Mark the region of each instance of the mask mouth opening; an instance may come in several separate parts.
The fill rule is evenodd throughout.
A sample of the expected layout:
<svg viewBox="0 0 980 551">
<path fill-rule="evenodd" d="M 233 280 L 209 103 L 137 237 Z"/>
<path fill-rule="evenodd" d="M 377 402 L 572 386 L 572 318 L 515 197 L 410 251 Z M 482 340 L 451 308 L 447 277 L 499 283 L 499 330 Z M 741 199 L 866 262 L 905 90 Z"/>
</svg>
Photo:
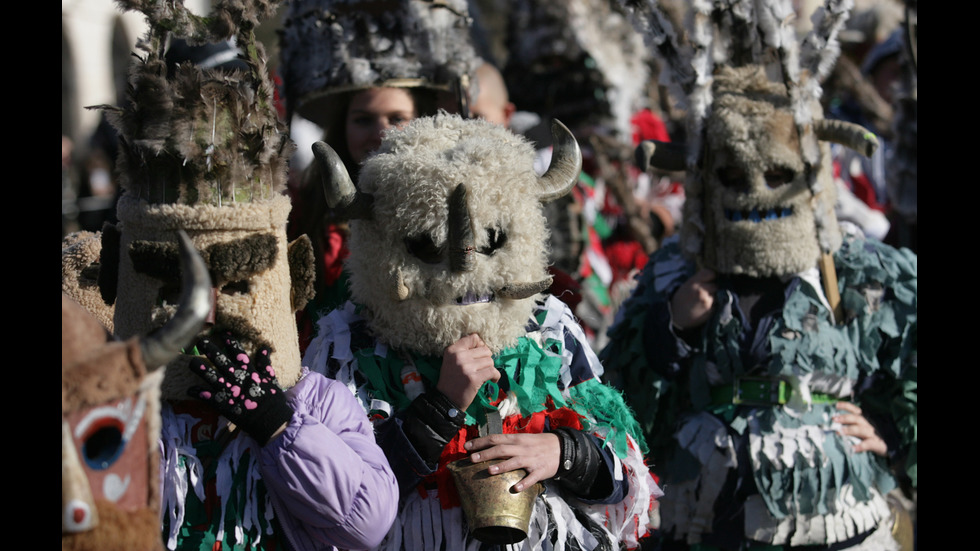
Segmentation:
<svg viewBox="0 0 980 551">
<path fill-rule="evenodd" d="M 471 292 L 467 292 L 464 296 L 458 297 L 454 300 L 454 304 L 463 306 L 475 304 L 488 303 L 493 301 L 495 297 L 493 293 L 479 294 Z"/>
<path fill-rule="evenodd" d="M 776 220 L 793 215 L 794 210 L 792 206 L 783 206 L 764 209 L 757 208 L 747 209 L 732 209 L 726 208 L 723 213 L 727 221 L 734 222 L 747 221 L 757 223 L 764 221 Z"/>
</svg>

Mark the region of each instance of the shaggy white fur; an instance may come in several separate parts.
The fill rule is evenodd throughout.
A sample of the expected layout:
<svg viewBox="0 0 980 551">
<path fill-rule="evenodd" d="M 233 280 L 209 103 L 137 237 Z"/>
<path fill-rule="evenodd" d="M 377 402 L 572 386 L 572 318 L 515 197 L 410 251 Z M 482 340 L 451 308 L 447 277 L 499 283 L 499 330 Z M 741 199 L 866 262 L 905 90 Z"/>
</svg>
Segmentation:
<svg viewBox="0 0 980 551">
<path fill-rule="evenodd" d="M 521 299 L 501 298 L 499 291 L 505 287 L 547 281 L 547 225 L 539 202 L 540 181 L 533 169 L 534 149 L 526 140 L 501 127 L 481 120 L 467 120 L 446 113 L 416 120 L 403 129 L 388 133 L 379 151 L 365 162 L 360 174 L 359 190 L 374 195 L 373 218 L 351 221 L 350 257 L 347 262 L 353 300 L 367 307 L 365 315 L 374 331 L 391 345 L 427 354 L 441 354 L 444 348 L 466 334 L 478 333 L 494 353 L 515 343 L 533 309 L 533 296 Z M 450 196 L 461 183 L 467 187 L 466 205 L 475 242 L 471 270 L 452 270 L 448 258 Z M 428 262 L 411 253 L 406 240 L 418 242 L 429 240 L 438 256 Z M 477 298 L 490 300 L 470 303 Z"/>
</svg>

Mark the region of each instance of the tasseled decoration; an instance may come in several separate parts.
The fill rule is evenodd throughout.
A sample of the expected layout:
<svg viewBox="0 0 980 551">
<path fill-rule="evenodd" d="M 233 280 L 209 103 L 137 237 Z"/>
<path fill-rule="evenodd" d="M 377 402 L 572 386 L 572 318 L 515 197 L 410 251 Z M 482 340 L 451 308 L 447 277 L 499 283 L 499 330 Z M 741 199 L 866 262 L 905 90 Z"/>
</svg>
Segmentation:
<svg viewBox="0 0 980 551">
<path fill-rule="evenodd" d="M 695 77 L 689 62 L 690 52 L 680 47 L 680 42 L 669 20 L 662 11 L 655 0 L 620 0 L 620 3 L 631 16 L 635 26 L 643 33 L 647 45 L 654 48 L 667 65 L 667 69 L 662 76 L 667 84 L 679 87 L 682 93 L 676 95 L 680 101 L 684 101 L 693 88 Z"/>
<path fill-rule="evenodd" d="M 734 0 L 728 9 L 727 16 L 723 19 L 725 28 L 725 36 L 730 42 L 731 64 L 735 66 L 741 66 L 754 63 L 759 63 L 762 58 L 762 52 L 761 41 L 755 23 L 755 2 L 751 0 Z"/>
<path fill-rule="evenodd" d="M 687 166 L 696 170 L 700 161 L 704 120 L 710 113 L 712 98 L 711 84 L 714 67 L 715 39 L 714 30 L 711 24 L 711 4 L 704 0 L 696 0 L 691 7 L 691 28 L 690 41 L 693 52 L 690 61 L 693 77 L 692 85 L 688 92 L 689 113 L 687 127 L 687 135 L 690 142 L 687 154 Z"/>
<path fill-rule="evenodd" d="M 602 366 L 590 348 L 567 306 L 550 296 L 537 311 L 530 332 L 514 347 L 503 351 L 494 360 L 505 376 L 499 384 L 487 383 L 467 412 L 466 425 L 446 447 L 440 459 L 440 467 L 428 482 L 404 499 L 402 511 L 380 549 L 420 548 L 477 549 L 478 543 L 468 537 L 452 479 L 444 465 L 467 455 L 462 446 L 467 439 L 475 438 L 488 408 L 502 411 L 504 433 L 541 432 L 545 426 L 568 426 L 585 430 L 605 440 L 617 464 L 615 471 L 629 476 L 629 493 L 621 503 L 590 506 L 563 497 L 557 487 L 546 481 L 545 491 L 536 501 L 527 540 L 505 548 L 509 550 L 540 550 L 593 549 L 600 533 L 606 540 L 635 548 L 653 521 L 650 515 L 661 492 L 644 462 L 642 433 L 618 391 L 599 381 Z M 377 341 L 361 342 L 351 328 L 363 323 L 351 302 L 319 320 L 319 333 L 307 350 L 304 365 L 340 380 L 360 398 L 367 412 L 380 420 L 409 405 L 411 399 L 400 377 L 409 362 Z M 430 389 L 437 382 L 441 359 L 410 355 L 410 369 L 414 369 Z M 581 520 L 571 508 L 579 509 L 589 521 Z"/>
<path fill-rule="evenodd" d="M 445 509 L 440 506 L 440 499 L 435 490 L 428 490 L 425 495 L 414 493 L 407 497 L 402 506 L 402 512 L 396 519 L 387 536 L 377 549 L 381 551 L 399 551 L 403 549 L 449 549 L 465 551 L 476 551 L 485 545 L 469 536 L 461 506 Z M 544 483 L 544 490 L 534 504 L 526 539 L 518 543 L 499 547 L 503 551 L 570 551 L 574 549 L 594 549 L 600 545 L 594 530 L 613 542 L 615 538 L 606 526 L 601 514 L 587 512 L 591 526 L 582 523 L 558 488 L 549 481 Z M 635 537 L 632 544 L 624 537 L 627 548 L 635 548 Z"/>
<path fill-rule="evenodd" d="M 675 536 L 695 543 L 698 531 L 712 527 L 714 494 L 737 464 L 729 434 L 748 433 L 754 483 L 761 493 L 746 504 L 747 536 L 757 540 L 798 545 L 845 540 L 877 525 L 888 513 L 881 495 L 895 484 L 880 458 L 870 453 L 853 453 L 853 441 L 838 434 L 830 418 L 838 412 L 832 403 L 815 403 L 814 392 L 850 399 L 860 380 L 882 378 L 907 381 L 877 404 L 857 396 L 862 409 L 881 411 L 896 419 L 903 441 L 911 441 L 909 476 L 915 476 L 916 417 L 907 410 L 916 403 L 916 261 L 913 252 L 889 248 L 876 241 L 849 236 L 834 257 L 847 313 L 845 324 L 831 324 L 819 281 L 805 273 L 797 289 L 789 295 L 768 336 L 772 354 L 766 373 L 788 378 L 794 388 L 793 401 L 785 407 L 752 409 L 753 415 L 732 415 L 720 421 L 705 413 L 679 421 L 680 430 L 672 435 L 682 449 L 676 457 L 664 457 L 663 450 L 673 446 L 662 441 L 651 441 L 652 457 L 669 472 L 665 498 L 658 501 L 664 533 L 690 526 L 689 531 Z M 609 335 L 618 346 L 602 352 L 610 376 L 620 381 L 649 435 L 655 427 L 675 426 L 675 401 L 708 389 L 707 377 L 696 378 L 692 370 L 689 387 L 675 377 L 664 377 L 647 365 L 644 325 L 654 321 L 647 316 L 690 276 L 695 266 L 682 258 L 676 239 L 671 239 L 651 257 L 631 299 L 625 303 Z M 739 358 L 728 357 L 742 331 L 738 317 L 728 315 L 720 329 L 711 324 L 702 370 L 710 366 L 727 381 L 741 370 Z M 726 415 L 725 406 L 712 406 L 713 414 Z M 678 344 L 677 356 L 684 358 L 690 351 Z M 669 431 L 661 431 L 660 438 L 669 438 Z"/>
<path fill-rule="evenodd" d="M 737 469 L 738 465 L 734 446 L 724 426 L 712 415 L 700 414 L 687 420 L 675 436 L 681 448 L 691 455 L 691 468 L 700 465 L 700 471 L 692 472 L 693 478 L 674 482 L 667 489 L 667 499 L 661 501 L 661 511 L 662 529 L 667 532 L 674 532 L 676 538 L 685 537 L 687 542 L 693 544 L 700 543 L 702 534 L 711 531 L 714 515 L 714 505 L 730 470 Z"/>
<path fill-rule="evenodd" d="M 824 515 L 808 515 L 778 519 L 770 515 L 760 496 L 752 496 L 746 500 L 745 509 L 747 536 L 755 540 L 778 545 L 788 544 L 793 546 L 808 545 L 811 541 L 829 544 L 843 541 L 878 527 L 876 531 L 861 545 L 849 549 L 872 551 L 898 551 L 898 546 L 890 535 L 890 523 L 884 521 L 891 517 L 887 503 L 882 495 L 875 490 L 872 500 L 861 502 L 855 500 L 845 485 L 840 500 L 841 511 Z"/>
<path fill-rule="evenodd" d="M 378 85 L 387 81 L 410 80 L 421 86 L 451 90 L 453 86 L 467 86 L 465 79 L 476 70 L 478 58 L 469 38 L 471 20 L 465 0 L 394 2 L 379 4 L 372 0 L 294 0 L 286 3 L 283 17 L 280 71 L 288 118 L 297 113 L 325 126 L 329 121 L 320 118 L 338 102 L 332 94 L 347 90 Z"/>
<path fill-rule="evenodd" d="M 258 468 L 259 447 L 250 438 L 232 438 L 215 461 L 215 493 L 219 503 L 215 510 L 219 518 L 213 519 L 215 540 L 232 546 L 246 544 L 247 548 L 257 548 L 264 537 L 273 534 L 273 509 L 262 484 Z M 192 430 L 200 421 L 189 414 L 178 414 L 165 402 L 161 410 L 162 423 L 161 446 L 161 476 L 165 479 L 162 511 L 167 549 L 176 549 L 179 537 L 186 531 L 187 496 L 192 491 L 198 502 L 205 502 L 205 472 L 197 450 L 192 445 Z M 234 528 L 233 535 L 225 531 L 230 525 Z"/>
<path fill-rule="evenodd" d="M 192 490 L 200 501 L 204 501 L 204 492 L 202 480 L 203 468 L 190 442 L 190 429 L 195 420 L 187 415 L 177 415 L 165 403 L 161 409 L 162 424 L 161 443 L 161 475 L 164 479 L 161 512 L 168 517 L 163 519 L 164 523 L 169 523 L 169 531 L 166 535 L 168 549 L 176 549 L 177 539 L 185 517 L 185 502 L 188 491 Z"/>
<path fill-rule="evenodd" d="M 712 112 L 711 76 L 717 64 L 740 66 L 752 64 L 766 66 L 771 78 L 784 83 L 791 101 L 804 161 L 811 167 L 820 167 L 822 154 L 811 125 L 822 92 L 820 81 L 832 67 L 839 53 L 837 35 L 846 19 L 854 0 L 830 0 L 813 15 L 814 28 L 801 46 L 796 38 L 794 5 L 789 0 L 731 0 L 724 2 L 693 0 L 689 3 L 687 40 L 683 45 L 655 0 L 618 0 L 631 16 L 634 24 L 646 37 L 647 44 L 655 49 L 666 64 L 661 83 L 668 85 L 680 106 L 687 109 L 687 175 L 684 223 L 681 229 L 686 253 L 691 259 L 699 257 L 704 246 L 704 223 L 702 217 L 701 167 L 705 165 L 702 149 L 704 120 Z M 823 252 L 831 252 L 839 246 L 839 235 L 832 212 L 817 212 L 815 219 L 818 241 Z M 819 171 L 813 169 L 807 182 L 814 196 L 832 193 L 817 176 Z"/>
</svg>

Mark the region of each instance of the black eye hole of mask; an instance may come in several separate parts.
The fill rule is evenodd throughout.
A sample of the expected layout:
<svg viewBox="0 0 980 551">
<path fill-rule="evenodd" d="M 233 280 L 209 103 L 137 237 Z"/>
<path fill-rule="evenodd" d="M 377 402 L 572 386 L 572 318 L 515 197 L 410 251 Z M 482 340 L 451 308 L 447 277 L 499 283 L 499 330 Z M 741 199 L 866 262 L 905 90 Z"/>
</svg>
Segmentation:
<svg viewBox="0 0 980 551">
<path fill-rule="evenodd" d="M 175 305 L 179 303 L 181 291 L 180 284 L 175 280 L 171 280 L 167 279 L 159 289 L 157 295 L 156 306 L 162 306 L 166 304 Z"/>
<path fill-rule="evenodd" d="M 743 169 L 733 166 L 728 166 L 718 169 L 717 175 L 722 185 L 727 188 L 736 191 L 747 191 L 749 187 L 746 173 Z M 774 167 L 763 173 L 768 187 L 774 189 L 793 181 L 796 175 L 795 171 L 791 169 L 783 167 Z"/>
<path fill-rule="evenodd" d="M 118 419 L 111 417 L 106 417 L 95 422 L 92 427 L 83 439 L 82 450 L 82 456 L 91 469 L 102 470 L 109 468 L 121 455 L 126 443 L 123 439 L 123 433 L 124 427 Z"/>
<path fill-rule="evenodd" d="M 422 234 L 417 236 L 410 236 L 405 238 L 404 242 L 408 252 L 422 261 L 428 264 L 435 264 L 440 262 L 444 255 L 445 247 L 436 245 L 429 234 Z"/>
<path fill-rule="evenodd" d="M 245 294 L 249 294 L 250 290 L 249 280 L 235 280 L 227 283 L 222 286 L 220 292 L 226 295 Z"/>
<path fill-rule="evenodd" d="M 774 189 L 793 181 L 796 175 L 794 171 L 788 168 L 782 167 L 775 167 L 766 171 L 764 175 L 768 187 Z"/>
<path fill-rule="evenodd" d="M 735 166 L 725 166 L 717 169 L 717 176 L 723 187 L 736 191 L 748 191 L 748 183 L 746 174 L 744 170 Z"/>
<path fill-rule="evenodd" d="M 426 263 L 431 264 L 435 264 L 439 262 L 443 259 L 445 251 L 445 246 L 437 246 L 429 234 L 421 234 L 423 235 L 406 237 L 404 240 L 405 245 L 409 253 Z M 508 238 L 506 233 L 501 230 L 493 228 L 487 229 L 488 241 L 488 245 L 478 249 L 479 254 L 492 255 L 506 244 Z"/>
<path fill-rule="evenodd" d="M 484 247 L 480 247 L 478 250 L 481 254 L 490 255 L 494 254 L 499 249 L 505 245 L 507 241 L 507 234 L 502 230 L 491 228 L 487 228 L 488 241 L 488 245 Z"/>
</svg>

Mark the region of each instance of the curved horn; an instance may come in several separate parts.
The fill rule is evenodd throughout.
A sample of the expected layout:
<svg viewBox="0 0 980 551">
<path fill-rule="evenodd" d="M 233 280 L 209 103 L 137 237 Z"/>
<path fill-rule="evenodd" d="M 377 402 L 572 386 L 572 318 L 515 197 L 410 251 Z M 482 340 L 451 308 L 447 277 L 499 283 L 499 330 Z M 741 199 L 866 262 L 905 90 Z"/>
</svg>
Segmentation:
<svg viewBox="0 0 980 551">
<path fill-rule="evenodd" d="M 164 365 L 179 355 L 181 348 L 191 344 L 203 326 L 205 321 L 211 310 L 211 282 L 206 265 L 186 233 L 178 229 L 177 233 L 180 249 L 182 280 L 182 291 L 179 306 L 175 315 L 161 328 L 142 339 L 140 344 L 144 361 L 148 369 L 152 370 Z"/>
<path fill-rule="evenodd" d="M 875 135 L 860 125 L 840 120 L 833 120 L 823 119 L 814 122 L 814 131 L 818 139 L 835 143 L 848 147 L 867 157 L 871 157 L 878 146 L 878 141 Z"/>
<path fill-rule="evenodd" d="M 464 272 L 473 269 L 473 254 L 475 250 L 475 242 L 466 200 L 467 190 L 465 184 L 459 183 L 451 194 L 448 204 L 449 209 L 448 218 L 449 257 L 451 272 Z"/>
<path fill-rule="evenodd" d="M 550 275 L 548 278 L 536 282 L 512 284 L 504 287 L 498 290 L 494 293 L 496 297 L 500 298 L 516 300 L 524 299 L 545 291 L 550 287 L 553 278 Z"/>
<path fill-rule="evenodd" d="M 552 134 L 554 146 L 551 164 L 545 173 L 539 179 L 541 190 L 538 201 L 547 202 L 563 196 L 571 190 L 577 180 L 582 168 L 582 156 L 580 148 L 575 138 L 566 126 L 555 118 L 552 123 Z"/>
<path fill-rule="evenodd" d="M 637 168 L 644 172 L 648 171 L 651 167 L 669 171 L 682 171 L 686 169 L 686 147 L 682 144 L 652 140 L 645 140 L 638 145 L 635 151 L 635 161 Z"/>
<path fill-rule="evenodd" d="M 332 209 L 336 209 L 341 217 L 347 219 L 353 219 L 358 218 L 367 219 L 371 217 L 373 198 L 370 194 L 365 194 L 357 191 L 343 162 L 335 151 L 326 142 L 318 141 L 313 144 L 314 161 L 319 169 L 321 181 L 328 206 Z"/>
</svg>

